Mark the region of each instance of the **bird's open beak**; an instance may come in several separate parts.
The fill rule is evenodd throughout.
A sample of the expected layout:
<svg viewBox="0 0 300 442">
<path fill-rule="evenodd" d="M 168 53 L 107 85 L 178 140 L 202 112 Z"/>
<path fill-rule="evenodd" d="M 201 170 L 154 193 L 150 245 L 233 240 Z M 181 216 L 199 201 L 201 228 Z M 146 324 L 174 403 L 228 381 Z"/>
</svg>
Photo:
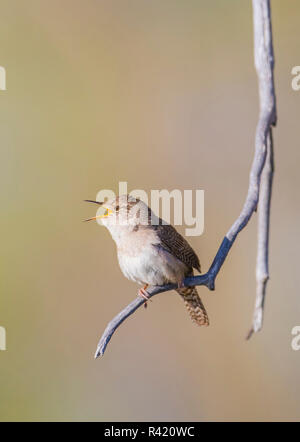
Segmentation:
<svg viewBox="0 0 300 442">
<path fill-rule="evenodd" d="M 103 215 L 98 215 L 94 217 L 84 220 L 84 222 L 85 222 L 98 219 L 105 218 L 111 215 L 114 212 L 111 209 L 104 207 L 106 209 Z M 90 202 L 97 204 L 101 206 L 103 203 L 104 202 L 99 202 L 92 200 L 85 200 L 83 201 Z"/>
<path fill-rule="evenodd" d="M 85 202 L 89 202 L 97 204 L 101 206 L 103 203 L 104 202 L 100 202 L 93 200 L 84 200 Z"/>
<path fill-rule="evenodd" d="M 99 215 L 101 216 L 96 216 L 88 219 L 82 220 L 85 222 L 98 219 L 101 218 L 105 217 L 103 216 L 105 215 Z"/>
</svg>

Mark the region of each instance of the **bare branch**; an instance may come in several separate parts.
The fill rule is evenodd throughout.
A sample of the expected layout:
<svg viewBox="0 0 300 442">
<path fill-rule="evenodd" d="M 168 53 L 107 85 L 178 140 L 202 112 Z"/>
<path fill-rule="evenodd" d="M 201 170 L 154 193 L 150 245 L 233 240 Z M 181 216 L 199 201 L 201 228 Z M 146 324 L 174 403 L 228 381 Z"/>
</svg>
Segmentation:
<svg viewBox="0 0 300 442">
<path fill-rule="evenodd" d="M 126 318 L 132 314 L 142 305 L 147 301 L 139 296 L 126 307 L 116 316 L 110 322 L 106 328 L 100 340 L 99 341 L 95 355 L 95 359 L 99 356 L 104 354 L 106 348 L 113 334 Z M 198 276 L 186 278 L 184 281 L 184 286 L 205 285 L 209 287 L 210 283 L 208 274 Z M 164 292 L 174 289 L 179 287 L 175 284 L 168 284 L 170 285 L 152 287 L 148 288 L 147 291 L 149 299 L 158 294 Z"/>
<path fill-rule="evenodd" d="M 266 150 L 266 159 L 261 179 L 260 190 L 260 196 L 258 208 L 258 241 L 256 271 L 256 299 L 252 326 L 247 336 L 248 340 L 254 332 L 258 332 L 262 328 L 264 304 L 265 299 L 267 282 L 269 278 L 269 244 L 270 210 L 272 185 L 274 170 L 272 126 L 276 124 L 276 103 L 273 74 L 274 62 L 270 8 L 270 0 L 253 0 L 255 57 L 255 63 L 259 81 L 260 101 L 260 119 L 257 126 L 256 139 L 257 147 L 260 143 L 264 143 L 264 150 Z M 262 127 L 266 121 L 268 127 Z"/>
<path fill-rule="evenodd" d="M 257 283 L 255 307 L 253 317 L 253 323 L 247 337 L 249 339 L 254 332 L 258 332 L 262 328 L 263 322 L 264 303 L 265 299 L 267 283 L 269 279 L 269 239 L 270 217 L 270 208 L 274 168 L 273 147 L 272 131 L 271 128 L 267 140 L 267 156 L 261 179 L 260 196 L 258 208 L 258 243 L 256 269 L 256 279 Z"/>
<path fill-rule="evenodd" d="M 273 171 L 273 147 L 270 129 L 272 124 L 276 124 L 276 106 L 273 76 L 274 59 L 273 54 L 270 9 L 270 0 L 253 0 L 254 40 L 255 64 L 259 83 L 260 115 L 256 130 L 255 145 L 255 152 L 250 174 L 248 191 L 242 211 L 227 233 L 220 246 L 208 272 L 204 275 L 191 277 L 184 280 L 184 286 L 191 286 L 204 285 L 211 290 L 214 290 L 215 280 L 238 234 L 247 224 L 258 205 L 260 186 L 262 184 L 262 193 L 259 208 L 259 242 L 257 264 L 257 300 L 253 328 L 249 335 L 260 329 L 262 322 L 262 313 L 266 284 L 268 277 L 268 243 L 269 221 L 271 188 Z M 144 299 L 138 297 L 122 311 L 109 323 L 100 340 L 94 358 L 104 354 L 107 345 L 115 331 L 123 321 L 145 303 Z M 174 285 L 167 285 L 162 287 L 150 287 L 147 291 L 150 298 L 158 294 L 178 287 Z M 261 176 L 265 165 L 267 154 L 267 147 L 269 152 L 266 166 L 261 184 Z"/>
</svg>

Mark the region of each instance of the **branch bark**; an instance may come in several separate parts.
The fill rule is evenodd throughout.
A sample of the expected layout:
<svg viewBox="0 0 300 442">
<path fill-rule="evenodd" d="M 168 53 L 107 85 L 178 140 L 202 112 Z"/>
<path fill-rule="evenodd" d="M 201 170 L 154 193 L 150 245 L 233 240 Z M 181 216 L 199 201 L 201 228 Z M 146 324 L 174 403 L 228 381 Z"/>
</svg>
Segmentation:
<svg viewBox="0 0 300 442">
<path fill-rule="evenodd" d="M 274 159 L 273 146 L 272 125 L 276 125 L 277 116 L 276 109 L 276 103 L 273 72 L 274 68 L 274 56 L 272 38 L 272 32 L 270 6 L 270 0 L 253 0 L 254 30 L 255 64 L 259 81 L 260 103 L 260 120 L 267 123 L 267 127 L 263 133 L 264 137 L 260 141 L 264 143 L 264 150 L 266 150 L 266 159 L 261 179 L 260 188 L 260 196 L 258 208 L 258 241 L 256 267 L 256 297 L 252 325 L 247 337 L 249 339 L 253 333 L 261 330 L 263 322 L 264 305 L 267 283 L 269 279 L 269 241 L 270 219 L 270 209 L 273 177 L 274 171 Z M 259 122 L 257 126 L 256 143 L 260 137 L 261 127 Z"/>
<path fill-rule="evenodd" d="M 247 337 L 261 328 L 262 324 L 263 310 L 267 281 L 269 277 L 268 264 L 270 206 L 273 170 L 273 146 L 271 126 L 276 124 L 276 105 L 273 74 L 274 63 L 270 9 L 270 0 L 253 0 L 254 42 L 255 65 L 258 77 L 260 108 L 260 114 L 256 130 L 254 159 L 251 167 L 248 192 L 242 211 L 225 236 L 207 273 L 203 275 L 186 278 L 184 282 L 184 286 L 195 286 L 204 285 L 210 290 L 214 290 L 216 278 L 239 232 L 246 226 L 252 215 L 258 207 L 259 212 L 258 229 L 257 280 L 256 308 L 254 314 L 253 325 Z M 100 340 L 95 355 L 95 359 L 103 354 L 113 334 L 123 321 L 136 311 L 146 300 L 138 297 L 116 316 L 107 326 Z M 150 287 L 147 291 L 149 298 L 178 287 L 171 284 L 160 287 Z M 259 195 L 261 191 L 261 197 L 259 203 Z"/>
<path fill-rule="evenodd" d="M 253 333 L 261 330 L 263 323 L 264 304 L 266 292 L 267 283 L 269 279 L 269 240 L 270 218 L 270 208 L 274 167 L 272 130 L 271 132 L 271 128 L 267 140 L 267 153 L 266 162 L 262 174 L 260 190 L 260 196 L 258 208 L 258 243 L 256 269 L 256 297 L 253 317 L 252 326 L 247 336 L 247 340 L 251 337 Z"/>
</svg>

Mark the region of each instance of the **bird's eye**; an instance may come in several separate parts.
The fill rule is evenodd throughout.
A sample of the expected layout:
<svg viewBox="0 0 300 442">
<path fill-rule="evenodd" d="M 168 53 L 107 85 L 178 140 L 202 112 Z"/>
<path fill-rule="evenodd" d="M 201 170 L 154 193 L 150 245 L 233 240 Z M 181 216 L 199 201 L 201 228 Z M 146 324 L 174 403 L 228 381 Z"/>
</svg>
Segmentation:
<svg viewBox="0 0 300 442">
<path fill-rule="evenodd" d="M 115 209 L 116 212 L 118 212 L 120 208 L 118 204 Z"/>
</svg>

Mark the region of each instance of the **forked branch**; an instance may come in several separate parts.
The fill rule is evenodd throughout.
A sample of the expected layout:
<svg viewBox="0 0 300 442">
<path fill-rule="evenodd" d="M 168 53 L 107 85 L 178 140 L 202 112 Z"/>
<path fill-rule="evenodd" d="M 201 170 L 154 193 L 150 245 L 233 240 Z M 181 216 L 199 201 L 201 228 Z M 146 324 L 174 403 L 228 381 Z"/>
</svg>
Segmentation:
<svg viewBox="0 0 300 442">
<path fill-rule="evenodd" d="M 260 114 L 256 130 L 254 159 L 251 167 L 248 192 L 242 211 L 225 236 L 207 273 L 203 275 L 186 278 L 184 282 L 184 286 L 192 286 L 205 285 L 209 290 L 214 290 L 215 282 L 217 276 L 239 232 L 246 226 L 252 215 L 258 207 L 259 215 L 258 230 L 257 281 L 257 297 L 252 329 L 250 331 L 249 336 L 260 329 L 262 325 L 263 308 L 267 281 L 269 277 L 268 264 L 270 205 L 273 170 L 273 145 L 271 128 L 276 122 L 276 105 L 273 75 L 274 62 L 270 10 L 270 0 L 253 0 L 254 42 L 255 64 L 258 77 L 260 109 Z M 95 358 L 103 354 L 113 334 L 125 319 L 136 311 L 146 301 L 138 296 L 108 324 L 100 340 L 95 354 Z M 150 298 L 160 293 L 175 289 L 176 285 L 157 286 L 146 289 Z M 261 192 L 260 203 L 259 197 Z"/>
</svg>

